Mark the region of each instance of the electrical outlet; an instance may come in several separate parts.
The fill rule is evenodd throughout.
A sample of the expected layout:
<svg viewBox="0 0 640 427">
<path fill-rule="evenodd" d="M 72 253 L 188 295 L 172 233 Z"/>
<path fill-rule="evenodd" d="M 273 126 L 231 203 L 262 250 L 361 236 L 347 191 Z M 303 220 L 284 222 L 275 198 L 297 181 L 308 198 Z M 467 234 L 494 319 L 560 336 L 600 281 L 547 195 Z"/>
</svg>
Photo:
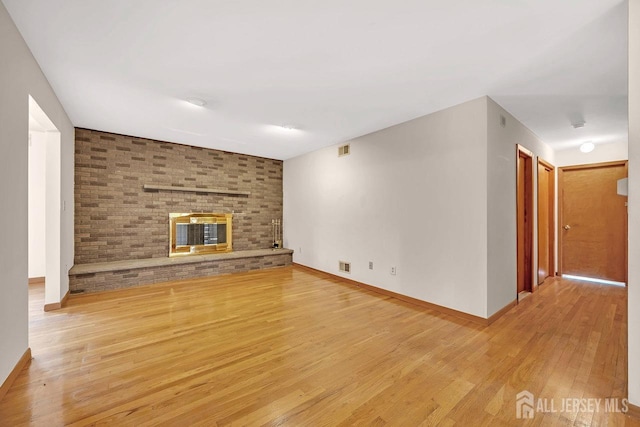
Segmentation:
<svg viewBox="0 0 640 427">
<path fill-rule="evenodd" d="M 393 266 L 391 268 L 390 274 L 392 275 L 396 275 L 396 268 L 397 267 Z"/>
<path fill-rule="evenodd" d="M 300 246 L 299 251 L 300 255 L 302 253 L 302 249 Z"/>
<path fill-rule="evenodd" d="M 369 269 L 372 270 L 373 270 L 373 263 L 371 260 L 369 263 Z"/>
</svg>

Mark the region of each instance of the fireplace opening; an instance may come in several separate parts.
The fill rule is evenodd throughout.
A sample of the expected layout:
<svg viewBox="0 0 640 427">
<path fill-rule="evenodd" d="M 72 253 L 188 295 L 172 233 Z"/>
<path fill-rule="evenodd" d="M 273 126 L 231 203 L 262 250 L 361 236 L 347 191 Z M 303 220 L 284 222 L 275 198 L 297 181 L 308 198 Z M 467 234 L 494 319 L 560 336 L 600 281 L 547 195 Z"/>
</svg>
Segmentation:
<svg viewBox="0 0 640 427">
<path fill-rule="evenodd" d="M 213 245 L 220 243 L 226 243 L 226 223 L 219 224 L 205 223 L 176 223 L 176 246 Z"/>
<path fill-rule="evenodd" d="M 172 213 L 169 215 L 170 221 L 170 251 L 169 256 L 175 256 L 195 254 L 201 254 L 232 251 L 232 214 L 200 213 Z"/>
</svg>

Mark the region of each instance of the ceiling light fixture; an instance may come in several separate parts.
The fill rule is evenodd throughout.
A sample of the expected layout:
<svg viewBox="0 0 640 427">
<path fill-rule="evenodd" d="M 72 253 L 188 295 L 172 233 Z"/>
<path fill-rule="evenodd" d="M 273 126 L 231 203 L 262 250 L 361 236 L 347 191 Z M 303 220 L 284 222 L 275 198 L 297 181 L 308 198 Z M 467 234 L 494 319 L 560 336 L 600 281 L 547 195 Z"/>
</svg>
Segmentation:
<svg viewBox="0 0 640 427">
<path fill-rule="evenodd" d="M 300 128 L 293 125 L 287 124 L 269 124 L 264 126 L 264 130 L 267 132 L 279 135 L 286 135 L 286 137 L 295 137 L 303 135 L 305 132 L 300 129 Z"/>
<path fill-rule="evenodd" d="M 207 102 L 204 100 L 199 98 L 191 97 L 189 98 L 187 98 L 186 101 L 193 105 L 200 107 L 203 107 L 207 105 Z"/>
<path fill-rule="evenodd" d="M 580 151 L 584 153 L 588 153 L 594 150 L 595 146 L 592 142 L 588 141 L 587 141 L 580 146 Z"/>
<path fill-rule="evenodd" d="M 582 120 L 581 121 L 577 121 L 573 123 L 572 122 L 572 127 L 575 129 L 581 128 L 585 126 L 586 122 Z"/>
</svg>

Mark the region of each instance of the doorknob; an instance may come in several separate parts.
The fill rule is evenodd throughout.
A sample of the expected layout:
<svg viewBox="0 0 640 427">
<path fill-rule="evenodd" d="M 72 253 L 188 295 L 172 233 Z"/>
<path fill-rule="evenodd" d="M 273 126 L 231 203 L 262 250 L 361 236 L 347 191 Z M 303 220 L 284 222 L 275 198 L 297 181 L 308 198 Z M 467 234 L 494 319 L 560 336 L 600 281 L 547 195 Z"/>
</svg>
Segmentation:
<svg viewBox="0 0 640 427">
<path fill-rule="evenodd" d="M 568 225 L 566 225 L 563 227 L 565 230 L 569 230 L 571 228 L 570 225 L 566 224 Z"/>
</svg>

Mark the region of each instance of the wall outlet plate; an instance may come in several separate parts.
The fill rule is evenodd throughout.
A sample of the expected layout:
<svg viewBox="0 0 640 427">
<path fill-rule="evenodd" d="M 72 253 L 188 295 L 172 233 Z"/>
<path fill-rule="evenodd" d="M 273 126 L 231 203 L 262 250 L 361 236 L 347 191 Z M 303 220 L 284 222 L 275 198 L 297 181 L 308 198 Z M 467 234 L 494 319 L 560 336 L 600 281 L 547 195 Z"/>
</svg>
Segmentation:
<svg viewBox="0 0 640 427">
<path fill-rule="evenodd" d="M 390 274 L 392 275 L 396 275 L 396 268 L 397 267 L 393 266 L 391 268 Z"/>
</svg>

